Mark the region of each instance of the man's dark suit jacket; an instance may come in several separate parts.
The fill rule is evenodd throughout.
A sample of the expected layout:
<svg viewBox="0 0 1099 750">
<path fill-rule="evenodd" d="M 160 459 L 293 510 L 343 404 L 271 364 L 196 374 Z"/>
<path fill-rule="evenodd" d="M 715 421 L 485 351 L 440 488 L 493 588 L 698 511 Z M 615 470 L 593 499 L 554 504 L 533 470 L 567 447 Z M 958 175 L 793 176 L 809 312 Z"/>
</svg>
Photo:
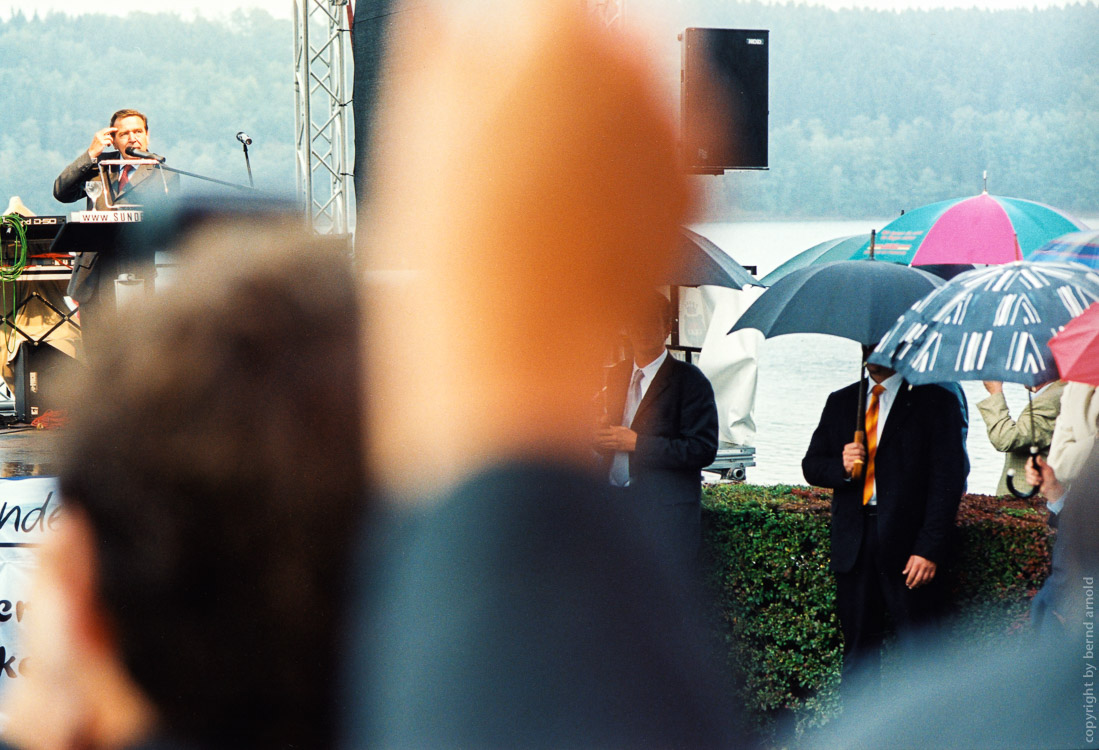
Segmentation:
<svg viewBox="0 0 1099 750">
<path fill-rule="evenodd" d="M 652 494 L 662 505 L 700 502 L 700 471 L 714 461 L 718 439 L 718 419 L 712 386 L 696 366 L 679 361 L 669 354 L 647 390 L 636 412 L 631 428 L 638 433 L 636 449 L 629 457 L 630 485 Z M 626 360 L 615 365 L 607 377 L 607 409 L 613 424 L 620 425 L 633 365 L 632 361 Z M 608 473 L 613 455 L 606 460 Z"/>
<path fill-rule="evenodd" d="M 658 543 L 669 547 L 677 557 L 689 561 L 697 551 L 700 535 L 701 470 L 712 463 L 716 455 L 718 440 L 718 418 L 712 385 L 696 366 L 679 361 L 669 354 L 657 372 L 637 409 L 631 428 L 638 433 L 635 451 L 629 454 L 630 505 L 644 515 Z M 620 424 L 633 367 L 632 361 L 626 360 L 612 367 L 607 380 L 607 412 L 615 426 Z M 612 453 L 604 457 L 602 470 L 607 477 L 613 457 Z"/>
<path fill-rule="evenodd" d="M 961 409 L 957 396 L 936 385 L 911 387 L 903 383 L 890 409 L 877 448 L 875 468 L 878 510 L 877 525 L 883 564 L 899 573 L 913 553 L 941 565 L 948 562 L 954 523 L 965 482 L 968 466 L 962 440 Z M 810 484 L 833 489 L 831 537 L 831 568 L 840 574 L 851 571 L 857 560 L 866 521 L 862 505 L 863 483 L 860 479 L 846 481 L 842 461 L 843 446 L 852 441 L 856 425 L 858 383 L 830 394 L 802 464 L 804 476 Z"/>
<path fill-rule="evenodd" d="M 99 177 L 98 161 L 120 159 L 121 155 L 116 151 L 103 152 L 97 159 L 92 159 L 85 150 L 77 159 L 65 168 L 55 181 L 53 192 L 55 199 L 64 203 L 70 203 L 85 199 L 88 209 L 106 210 L 106 202 L 103 196 L 93 206 L 84 189 L 86 183 Z M 100 272 L 97 252 L 84 252 L 76 257 L 67 293 L 80 303 L 88 303 L 93 297 L 98 287 Z M 140 202 L 141 197 L 165 190 L 165 182 L 157 175 L 158 169 L 150 165 L 142 165 L 137 167 L 127 184 L 127 195 L 122 197 L 121 204 Z M 168 191 L 174 192 L 178 183 L 178 174 L 164 173 Z M 112 191 L 116 193 L 119 176 L 118 167 L 110 167 L 109 179 Z"/>
<path fill-rule="evenodd" d="M 345 748 L 726 748 L 747 746 L 736 699 L 693 587 L 670 571 L 637 527 L 637 517 L 615 513 L 606 480 L 554 461 L 501 462 L 447 493 L 444 499 L 393 525 L 374 518 L 354 576 L 358 581 L 344 676 Z"/>
</svg>

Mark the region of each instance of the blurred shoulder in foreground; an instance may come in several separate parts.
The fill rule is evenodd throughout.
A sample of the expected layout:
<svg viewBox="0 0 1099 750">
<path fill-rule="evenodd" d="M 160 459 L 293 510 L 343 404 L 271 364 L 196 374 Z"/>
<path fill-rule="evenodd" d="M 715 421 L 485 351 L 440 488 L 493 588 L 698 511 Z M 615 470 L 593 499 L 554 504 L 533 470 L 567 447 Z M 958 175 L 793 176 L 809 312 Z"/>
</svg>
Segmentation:
<svg viewBox="0 0 1099 750">
<path fill-rule="evenodd" d="M 395 36 L 376 123 L 370 199 L 360 216 L 358 257 L 363 268 L 369 347 L 393 355 L 367 363 L 371 402 L 367 435 L 368 465 L 397 503 L 416 504 L 407 528 L 387 540 L 380 565 L 366 564 L 346 701 L 351 708 L 346 746 L 428 747 L 729 746 L 739 743 L 735 706 L 699 623 L 698 604 L 684 579 L 663 568 L 648 535 L 613 505 L 592 470 L 592 398 L 601 387 L 606 353 L 640 293 L 663 283 L 677 232 L 690 207 L 690 189 L 676 165 L 673 116 L 637 38 L 605 33 L 570 0 L 536 0 L 522 3 L 427 3 Z"/>
</svg>

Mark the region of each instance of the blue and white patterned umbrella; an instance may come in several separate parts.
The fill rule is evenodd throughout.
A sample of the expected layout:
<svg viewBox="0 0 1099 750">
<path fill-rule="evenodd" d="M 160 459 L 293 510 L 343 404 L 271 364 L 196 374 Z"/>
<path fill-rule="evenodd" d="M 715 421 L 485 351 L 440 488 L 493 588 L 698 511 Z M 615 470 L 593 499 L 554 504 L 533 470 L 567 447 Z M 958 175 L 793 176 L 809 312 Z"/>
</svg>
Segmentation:
<svg viewBox="0 0 1099 750">
<path fill-rule="evenodd" d="M 1076 262 L 1094 269 L 1099 269 L 1099 230 L 1087 230 L 1063 235 L 1046 243 L 1025 257 L 1024 259 L 1039 262 Z"/>
<path fill-rule="evenodd" d="M 867 361 L 896 369 L 912 384 L 970 380 L 992 380 L 1037 385 L 1059 377 L 1047 343 L 1063 326 L 1099 299 L 1099 272 L 1076 265 L 1061 263 L 1034 263 L 1022 261 L 970 271 L 955 277 L 914 304 L 886 334 Z"/>
</svg>

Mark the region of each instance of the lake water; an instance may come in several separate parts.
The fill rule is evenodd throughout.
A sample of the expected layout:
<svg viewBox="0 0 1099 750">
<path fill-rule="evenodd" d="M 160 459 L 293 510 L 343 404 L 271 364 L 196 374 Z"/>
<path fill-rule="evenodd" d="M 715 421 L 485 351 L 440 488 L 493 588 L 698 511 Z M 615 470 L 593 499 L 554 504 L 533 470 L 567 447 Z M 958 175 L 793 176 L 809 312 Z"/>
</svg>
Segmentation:
<svg viewBox="0 0 1099 750">
<path fill-rule="evenodd" d="M 859 376 L 860 346 L 854 342 L 825 335 L 793 334 L 764 340 L 759 352 L 757 393 L 755 408 L 757 465 L 748 470 L 748 481 L 757 484 L 806 484 L 799 466 L 828 394 L 854 381 Z M 690 227 L 715 242 L 742 265 L 755 265 L 760 278 L 794 255 L 822 241 L 854 234 L 866 234 L 887 224 L 889 219 L 795 222 L 751 222 L 695 224 Z M 994 494 L 1003 466 L 1003 455 L 992 448 L 976 404 L 988 395 L 981 382 L 962 382 L 969 406 L 970 427 L 967 445 L 972 466 L 967 487 L 970 493 Z M 1007 383 L 1003 389 L 1013 416 L 1017 416 L 1028 400 L 1023 386 Z M 1099 219 L 1083 219 L 1089 226 L 1099 226 Z"/>
</svg>

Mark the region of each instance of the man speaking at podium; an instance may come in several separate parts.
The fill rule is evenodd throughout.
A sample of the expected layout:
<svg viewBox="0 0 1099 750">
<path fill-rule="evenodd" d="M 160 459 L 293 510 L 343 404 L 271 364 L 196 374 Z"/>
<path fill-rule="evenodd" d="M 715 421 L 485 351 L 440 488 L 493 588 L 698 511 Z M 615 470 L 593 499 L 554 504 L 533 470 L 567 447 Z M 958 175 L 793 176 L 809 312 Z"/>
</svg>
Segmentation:
<svg viewBox="0 0 1099 750">
<path fill-rule="evenodd" d="M 145 115 L 133 109 L 123 109 L 113 114 L 109 126 L 96 132 L 88 149 L 61 172 L 54 184 L 54 196 L 59 202 L 70 203 L 87 197 L 88 209 L 105 210 L 112 205 L 135 205 L 139 193 L 149 194 L 143 183 L 154 176 L 157 170 L 152 164 L 125 167 L 121 171 L 117 165 L 104 166 L 111 191 L 111 196 L 86 190 L 87 183 L 100 181 L 100 162 L 137 157 L 147 154 L 160 161 L 164 159 L 148 152 L 149 142 L 148 121 Z M 164 172 L 164 180 L 179 179 L 173 174 Z M 155 187 L 164 188 L 166 183 L 158 179 Z M 93 203 L 92 194 L 98 194 Z M 129 154 L 130 148 L 138 153 Z"/>
<path fill-rule="evenodd" d="M 162 162 L 164 157 L 149 153 L 149 134 L 147 117 L 136 109 L 122 109 L 112 115 L 109 126 L 96 132 L 88 149 L 62 171 L 55 181 L 53 193 L 56 200 L 69 204 L 86 197 L 88 209 L 101 210 L 137 205 L 161 191 L 165 193 L 174 192 L 178 184 L 178 175 L 162 170 L 150 163 L 124 166 L 103 164 L 102 169 L 107 182 L 106 191 L 101 182 L 101 162 L 129 158 L 133 159 L 149 157 Z M 110 282 L 117 274 L 114 262 L 105 271 L 96 252 L 85 252 L 77 254 L 67 294 L 82 305 L 113 305 L 113 286 Z M 101 276 L 106 283 L 102 286 L 105 294 L 98 294 Z M 82 313 L 82 323 L 88 322 Z"/>
</svg>

